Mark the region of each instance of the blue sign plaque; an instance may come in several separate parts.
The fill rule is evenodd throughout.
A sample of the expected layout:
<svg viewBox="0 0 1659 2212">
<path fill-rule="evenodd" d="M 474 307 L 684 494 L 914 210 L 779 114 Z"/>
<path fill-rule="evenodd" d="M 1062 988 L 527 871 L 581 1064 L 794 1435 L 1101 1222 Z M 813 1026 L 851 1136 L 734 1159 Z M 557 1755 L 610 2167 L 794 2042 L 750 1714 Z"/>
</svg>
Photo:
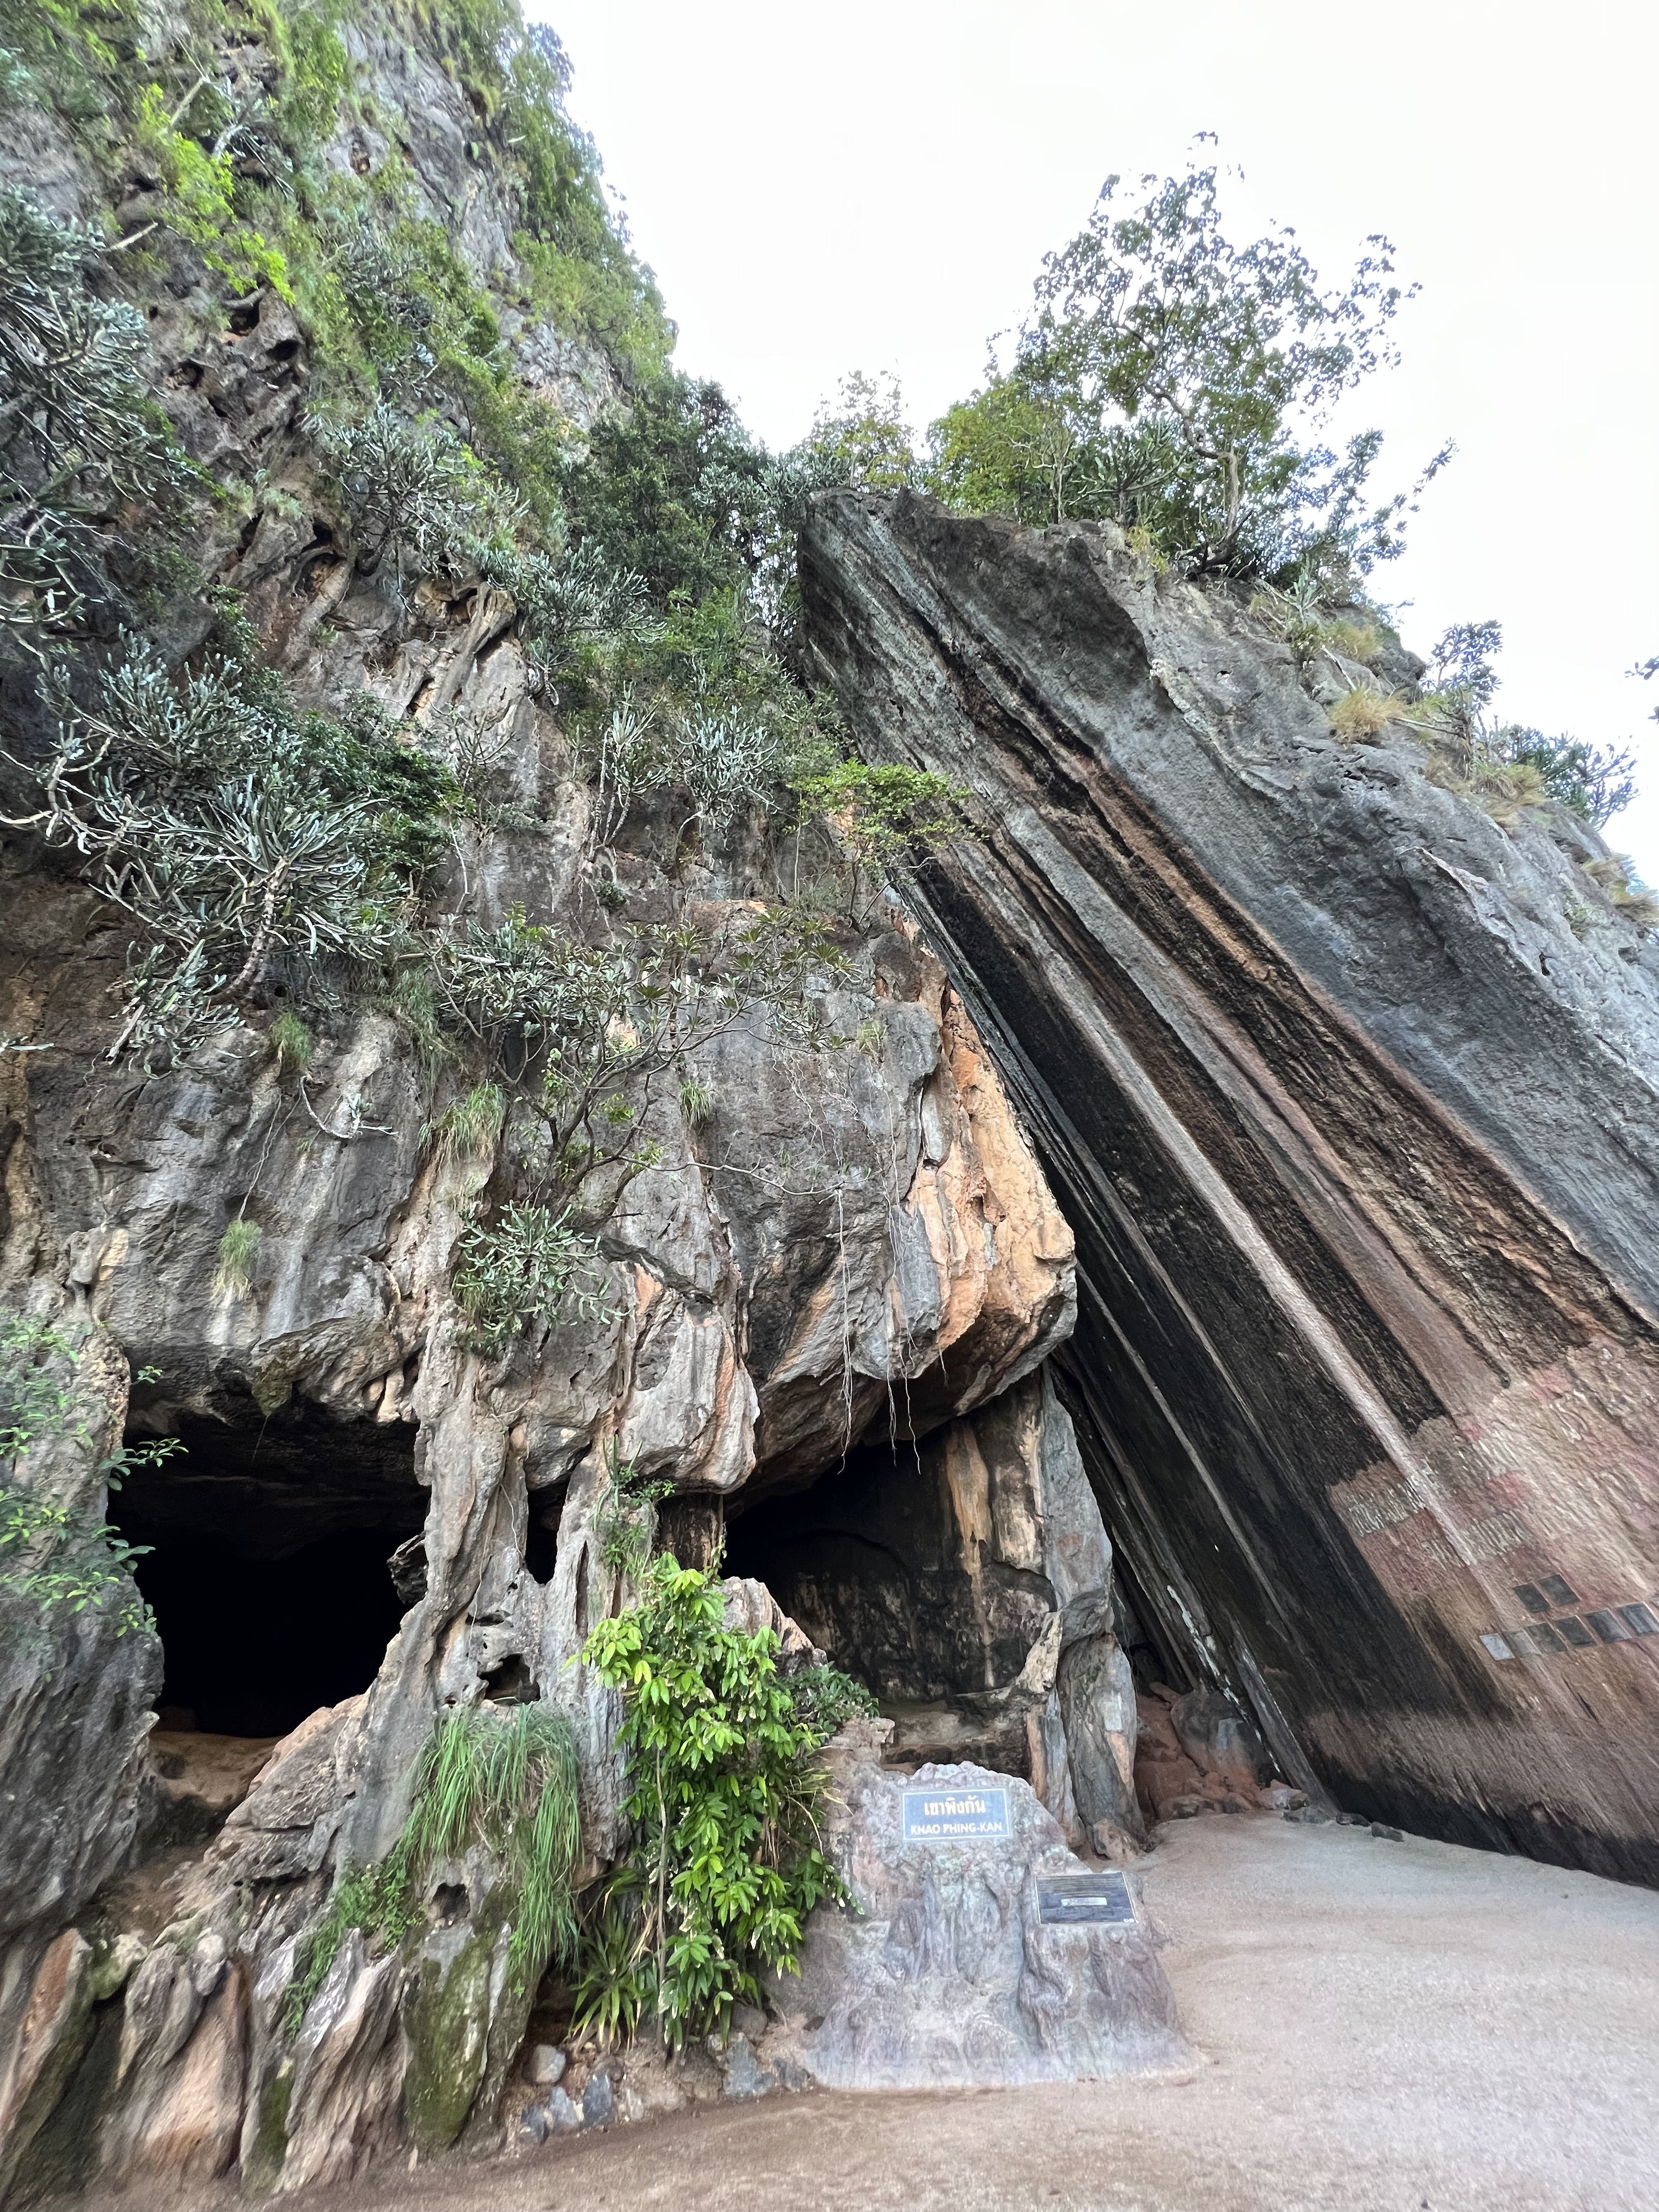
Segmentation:
<svg viewBox="0 0 1659 2212">
<path fill-rule="evenodd" d="M 906 1842 L 951 1842 L 1007 1838 L 1011 1834 L 1007 1790 L 999 1786 L 979 1789 L 907 1789 L 902 1794 L 902 1839 Z"/>
</svg>

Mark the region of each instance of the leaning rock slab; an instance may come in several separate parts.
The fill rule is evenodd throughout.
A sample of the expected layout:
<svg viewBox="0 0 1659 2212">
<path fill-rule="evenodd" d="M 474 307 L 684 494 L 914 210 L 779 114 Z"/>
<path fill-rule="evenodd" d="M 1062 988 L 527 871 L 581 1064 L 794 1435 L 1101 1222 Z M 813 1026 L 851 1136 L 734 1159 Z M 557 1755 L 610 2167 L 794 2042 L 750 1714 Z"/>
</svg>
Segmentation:
<svg viewBox="0 0 1659 2212">
<path fill-rule="evenodd" d="M 1170 1989 L 1138 1909 L 1118 1923 L 1043 1920 L 1038 1888 L 1090 1873 L 1066 1848 L 1061 1830 L 1025 1782 L 972 1765 L 925 1765 L 909 1778 L 884 1771 L 865 1758 L 832 1759 L 842 1798 L 826 1832 L 860 1910 L 817 1909 L 808 1925 L 799 1981 L 776 1984 L 774 2001 L 788 2010 L 802 2063 L 825 2087 L 857 2089 L 1000 2086 L 1161 2072 L 1188 2059 Z M 905 1840 L 903 1801 L 908 1790 L 945 1802 L 1006 1792 L 1006 1835 L 965 1841 Z"/>
</svg>

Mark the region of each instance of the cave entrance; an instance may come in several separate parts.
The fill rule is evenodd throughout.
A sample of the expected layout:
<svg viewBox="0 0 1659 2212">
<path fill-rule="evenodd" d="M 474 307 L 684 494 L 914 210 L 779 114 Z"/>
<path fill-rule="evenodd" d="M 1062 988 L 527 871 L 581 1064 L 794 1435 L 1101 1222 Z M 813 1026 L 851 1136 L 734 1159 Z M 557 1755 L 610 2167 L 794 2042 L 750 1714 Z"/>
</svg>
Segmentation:
<svg viewBox="0 0 1659 2212">
<path fill-rule="evenodd" d="M 1011 1711 L 1007 1692 L 1055 1607 L 1054 1588 L 1041 1570 L 1033 1511 L 1012 1494 L 1022 1471 L 986 1455 L 967 1423 L 953 1423 L 921 1442 L 856 1450 L 805 1489 L 745 1503 L 741 1493 L 727 1502 L 726 1572 L 763 1581 L 782 1607 L 840 1668 L 863 1682 L 896 1726 L 889 1763 L 912 1768 L 926 1760 L 968 1760 L 1028 1776 L 1030 1756 L 1023 1714 Z"/>
<path fill-rule="evenodd" d="M 390 1553 L 420 1536 L 428 1502 L 413 1474 L 414 1429 L 404 1425 L 339 1425 L 313 1409 L 296 1407 L 246 1425 L 185 1419 L 173 1424 L 186 1449 L 156 1468 L 136 1471 L 111 1504 L 111 1516 L 128 1541 L 152 1547 L 134 1566 L 140 1589 L 155 1611 L 166 1658 L 158 1735 L 200 1735 L 257 1740 L 282 1736 L 313 1711 L 362 1691 L 372 1681 L 407 1606 L 387 1566 Z M 403 1590 L 419 1589 L 403 1571 Z"/>
</svg>

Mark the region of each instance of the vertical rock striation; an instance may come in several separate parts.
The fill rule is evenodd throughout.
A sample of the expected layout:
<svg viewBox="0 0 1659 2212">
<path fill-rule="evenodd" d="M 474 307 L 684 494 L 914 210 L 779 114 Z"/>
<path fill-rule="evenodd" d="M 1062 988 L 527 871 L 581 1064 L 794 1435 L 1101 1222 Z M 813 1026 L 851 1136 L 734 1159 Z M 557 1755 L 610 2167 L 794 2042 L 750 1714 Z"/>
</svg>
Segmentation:
<svg viewBox="0 0 1659 2212">
<path fill-rule="evenodd" d="M 1507 830 L 1429 778 L 1412 742 L 1348 748 L 1335 740 L 1290 659 L 1226 593 L 1155 575 L 1108 526 L 1031 530 L 954 516 L 923 499 L 839 493 L 820 499 L 802 545 L 809 635 L 869 757 L 943 772 L 977 794 L 987 832 L 926 870 L 920 900 L 929 936 L 997 1056 L 1079 1240 L 1079 1319 L 1062 1384 L 1144 1626 L 1169 1657 L 1249 1697 L 1283 1768 L 1376 1816 L 1636 1879 L 1659 1880 L 1659 956 L 1576 867 L 1583 825 L 1523 815 Z"/>
</svg>

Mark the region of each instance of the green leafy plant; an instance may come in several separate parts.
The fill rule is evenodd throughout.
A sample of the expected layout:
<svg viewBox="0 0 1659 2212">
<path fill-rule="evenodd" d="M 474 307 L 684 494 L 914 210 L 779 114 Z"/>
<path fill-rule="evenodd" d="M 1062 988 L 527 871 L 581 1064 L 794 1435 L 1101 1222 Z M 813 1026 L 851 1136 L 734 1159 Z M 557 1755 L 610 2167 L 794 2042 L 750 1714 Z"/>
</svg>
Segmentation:
<svg viewBox="0 0 1659 2212">
<path fill-rule="evenodd" d="M 672 1492 L 672 1482 L 649 1476 L 639 1468 L 636 1461 L 621 1462 L 614 1439 L 607 1448 L 607 1484 L 594 1517 L 594 1531 L 601 1562 L 609 1573 L 637 1582 L 650 1560 L 655 1528 L 654 1504 Z"/>
<path fill-rule="evenodd" d="M 1636 793 L 1634 754 L 1629 748 L 1598 747 L 1564 734 L 1550 737 L 1536 728 L 1505 722 L 1486 732 L 1486 746 L 1499 760 L 1534 771 L 1544 795 L 1560 801 L 1595 827 L 1602 828 L 1629 804 Z"/>
<path fill-rule="evenodd" d="M 155 1614 L 133 1586 L 131 1563 L 152 1547 L 129 1544 L 118 1529 L 93 1514 L 40 1496 L 20 1466 L 33 1446 L 67 1437 L 90 1456 L 94 1439 L 78 1410 L 75 1375 L 85 1343 L 35 1316 L 0 1311 L 0 1459 L 7 1468 L 0 1490 L 0 1586 L 33 1603 L 43 1616 L 59 1612 L 72 1616 L 114 1603 L 117 1635 L 155 1632 Z M 159 1438 L 137 1445 L 122 1445 L 96 1462 L 89 1471 L 112 1491 L 118 1491 L 126 1474 L 159 1464 L 184 1448 L 178 1438 Z M 154 1370 L 145 1370 L 139 1379 L 154 1379 Z"/>
<path fill-rule="evenodd" d="M 879 1705 L 865 1684 L 832 1665 L 802 1669 L 786 1681 L 799 1721 L 827 1743 L 850 1719 L 879 1717 Z"/>
<path fill-rule="evenodd" d="M 803 1718 L 776 1668 L 777 1641 L 769 1629 L 751 1636 L 726 1627 L 724 1593 L 710 1576 L 661 1556 L 652 1564 L 642 1602 L 593 1629 L 583 1660 L 623 1696 L 626 1711 L 617 1741 L 628 1761 L 629 1792 L 623 1807 L 635 1836 L 626 1862 L 609 1880 L 588 1916 L 576 1986 L 578 2021 L 616 2034 L 653 2017 L 669 2045 L 727 2026 L 734 2002 L 757 2001 L 761 1971 L 793 1971 L 805 1917 L 823 1898 L 846 1899 L 844 1884 L 818 1844 L 815 1815 L 824 1778 L 814 1759 L 825 1737 Z"/>
<path fill-rule="evenodd" d="M 197 476 L 172 440 L 166 418 L 148 396 L 145 323 L 136 307 L 89 295 L 82 271 L 102 254 L 102 241 L 76 222 L 64 223 L 27 190 L 0 189 L 0 622 L 26 643 L 69 629 L 110 593 L 103 524 L 137 503 L 155 517 L 173 514 Z"/>
<path fill-rule="evenodd" d="M 129 974 L 127 1024 L 113 1050 L 164 1041 L 177 1048 L 265 991 L 274 964 L 332 958 L 371 964 L 405 949 L 414 885 L 433 846 L 421 831 L 454 788 L 436 763 L 396 745 L 369 714 L 341 720 L 297 713 L 283 683 L 254 660 L 248 639 L 230 622 L 230 647 L 195 671 L 170 669 L 153 647 L 128 635 L 118 654 L 80 688 L 58 671 L 46 686 L 58 721 L 56 744 L 33 769 L 41 803 L 9 822 L 76 853 L 82 879 L 133 918 L 150 942 Z"/>
<path fill-rule="evenodd" d="M 1370 504 L 1366 486 L 1382 441 L 1376 431 L 1358 433 L 1339 457 L 1320 441 L 1319 429 L 1345 393 L 1394 358 L 1389 326 L 1405 294 L 1395 284 L 1389 242 L 1373 236 L 1344 286 L 1326 287 L 1288 228 L 1236 246 L 1223 228 L 1218 168 L 1191 163 L 1182 177 L 1141 179 L 1141 204 L 1122 210 L 1110 177 L 1085 230 L 1046 261 L 1009 371 L 990 365 L 984 387 L 933 425 L 931 486 L 956 505 L 1039 521 L 1098 515 L 1146 532 L 1151 544 L 1188 568 L 1280 577 L 1302 564 L 1358 574 L 1401 550 L 1402 528 L 1422 487 L 1450 457 L 1449 447 L 1433 458 L 1414 490 Z"/>
<path fill-rule="evenodd" d="M 573 1733 L 567 1717 L 545 1704 L 533 1701 L 507 1710 L 489 1706 L 454 1709 L 441 1716 L 416 1765 L 410 1810 L 396 1845 L 379 1865 L 345 1869 L 324 1917 L 300 1947 L 284 2006 L 289 2031 L 295 2032 L 348 1932 L 356 1928 L 395 1947 L 423 1921 L 421 1887 L 434 1865 L 481 1843 L 495 1858 L 512 1893 L 513 1929 L 507 1965 L 517 1991 L 533 1990 L 551 1959 L 573 1955 L 576 1933 L 572 1882 L 581 1850 L 579 1766 Z"/>
<path fill-rule="evenodd" d="M 862 919 L 873 892 L 905 867 L 972 834 L 966 810 L 971 794 L 937 774 L 898 765 L 871 766 L 849 759 L 824 773 L 804 778 L 796 787 L 803 811 L 828 828 L 847 865 L 847 911 L 854 921 Z"/>
<path fill-rule="evenodd" d="M 556 1215 L 546 1206 L 515 1203 L 507 1205 L 494 1224 L 475 1224 L 461 1237 L 452 1291 L 465 1320 L 466 1340 L 473 1350 L 497 1358 L 532 1322 L 571 1320 L 601 1325 L 617 1318 L 599 1245 L 572 1227 L 568 1207 Z"/>
<path fill-rule="evenodd" d="M 359 419 L 319 420 L 313 428 L 360 537 L 359 565 L 376 572 L 389 553 L 393 563 L 392 590 L 398 606 L 406 605 L 408 574 L 449 574 L 477 565 L 481 549 L 492 537 L 510 539 L 522 513 L 450 425 L 430 413 L 410 421 L 390 405 L 380 404 Z"/>
<path fill-rule="evenodd" d="M 914 434 L 905 418 L 903 402 L 896 378 L 854 372 L 841 380 L 835 403 L 820 402 L 807 440 L 810 450 L 830 465 L 825 473 L 838 480 L 883 492 L 899 489 L 913 482 L 917 469 Z"/>
</svg>

